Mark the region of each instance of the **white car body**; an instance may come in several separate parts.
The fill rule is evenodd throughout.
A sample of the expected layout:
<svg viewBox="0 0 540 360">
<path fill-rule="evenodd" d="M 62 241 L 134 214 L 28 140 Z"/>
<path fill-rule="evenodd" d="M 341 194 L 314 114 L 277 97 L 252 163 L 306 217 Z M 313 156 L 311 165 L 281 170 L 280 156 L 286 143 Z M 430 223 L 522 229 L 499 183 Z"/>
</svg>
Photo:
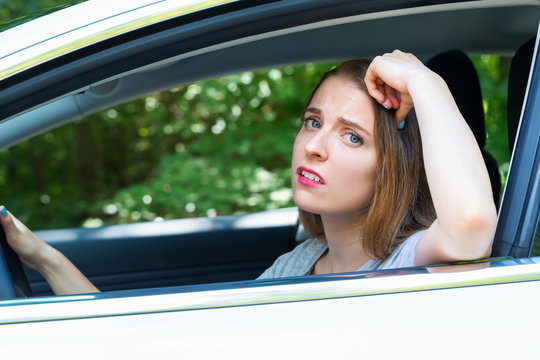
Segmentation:
<svg viewBox="0 0 540 360">
<path fill-rule="evenodd" d="M 540 322 L 540 257 L 518 259 L 507 258 L 456 265 L 412 268 L 402 270 L 225 283 L 107 292 L 101 294 L 7 299 L 0 301 L 0 354 L 4 357 L 78 359 L 167 357 L 180 358 L 343 358 L 347 357 L 410 358 L 506 358 L 539 359 L 540 354 L 534 329 Z M 229 51 L 262 41 L 291 37 L 306 32 L 350 24 L 375 24 L 386 19 L 394 20 L 440 18 L 446 13 L 456 19 L 461 10 L 467 16 L 483 10 L 495 13 L 508 7 L 509 38 L 530 36 L 531 32 L 516 16 L 523 7 L 538 25 L 540 10 L 538 1 L 485 1 L 433 2 L 424 6 L 387 1 L 386 9 L 326 19 L 319 18 L 243 36 L 227 38 L 222 42 L 191 48 L 151 63 L 109 74 L 58 95 L 54 94 L 0 116 L 0 148 L 4 149 L 29 137 L 136 95 L 129 94 L 101 104 L 102 89 L 108 94 L 107 85 L 118 86 L 142 79 L 150 83 L 153 74 L 163 68 L 222 51 Z M 92 0 L 59 11 L 0 33 L 0 93 L 4 83 L 9 85 L 19 101 L 32 78 L 31 71 L 110 39 L 203 10 L 236 1 L 152 1 L 140 0 L 112 2 Z M 285 210 L 264 225 L 274 227 L 296 222 L 296 213 Z M 415 44 L 421 56 L 429 54 L 428 47 L 438 42 L 426 35 L 426 44 Z M 206 26 L 204 17 L 184 26 L 188 34 Z M 372 54 L 379 45 L 366 41 L 365 53 Z M 538 219 L 537 200 L 532 200 L 532 218 Z M 387 39 L 378 50 L 391 48 L 393 39 Z M 479 51 L 497 47 L 495 39 Z M 449 29 L 433 30 L 442 37 Z M 477 46 L 473 39 L 464 46 Z M 169 83 L 148 88 L 170 87 Z M 221 70 L 211 69 L 209 77 Z M 310 2 L 297 1 L 300 7 Z M 235 68 L 231 64 L 223 73 Z M 197 225 L 204 227 L 205 219 Z"/>
</svg>

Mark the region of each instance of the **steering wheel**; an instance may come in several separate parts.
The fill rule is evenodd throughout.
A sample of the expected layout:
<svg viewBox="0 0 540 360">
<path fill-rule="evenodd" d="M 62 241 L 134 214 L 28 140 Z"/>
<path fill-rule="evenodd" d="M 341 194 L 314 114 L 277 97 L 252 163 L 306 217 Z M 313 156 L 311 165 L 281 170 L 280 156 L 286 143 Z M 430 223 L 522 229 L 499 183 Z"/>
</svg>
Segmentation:
<svg viewBox="0 0 540 360">
<path fill-rule="evenodd" d="M 5 233 L 1 225 L 0 226 L 0 299 L 8 299 L 18 297 L 28 297 L 32 296 L 32 292 L 22 266 L 20 259 L 7 243 Z"/>
</svg>

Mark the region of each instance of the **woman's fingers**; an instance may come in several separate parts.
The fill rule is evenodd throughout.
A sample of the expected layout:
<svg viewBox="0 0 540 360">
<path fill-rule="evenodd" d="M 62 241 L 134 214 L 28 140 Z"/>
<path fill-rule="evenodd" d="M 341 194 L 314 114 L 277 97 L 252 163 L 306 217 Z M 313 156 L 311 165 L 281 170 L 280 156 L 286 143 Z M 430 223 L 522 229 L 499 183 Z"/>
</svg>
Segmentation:
<svg viewBox="0 0 540 360">
<path fill-rule="evenodd" d="M 24 252 L 25 248 L 23 241 L 24 238 L 21 229 L 15 221 L 15 217 L 11 213 L 7 211 L 6 207 L 2 205 L 0 208 L 0 222 L 5 233 L 7 242 L 14 251 L 21 257 L 21 252 Z"/>
<path fill-rule="evenodd" d="M 395 121 L 397 127 L 403 121 L 408 113 L 413 107 L 412 99 L 408 91 L 407 84 L 408 78 L 414 75 L 419 70 L 426 67 L 413 55 L 396 50 L 394 52 L 375 57 L 368 69 L 364 80 L 369 93 L 373 97 L 384 107 L 396 109 Z"/>
<path fill-rule="evenodd" d="M 368 69 L 364 78 L 364 82 L 369 94 L 376 100 L 380 103 L 383 103 L 385 100 L 384 90 L 383 88 L 384 82 L 379 76 L 375 69 L 376 63 L 375 63 L 380 56 L 377 56 L 372 62 Z"/>
<path fill-rule="evenodd" d="M 393 89 L 383 82 L 379 80 L 380 84 L 375 83 L 374 87 L 368 88 L 368 93 L 378 102 L 383 106 L 388 109 L 396 108 L 399 107 L 399 100 L 395 93 L 394 89 Z"/>
<path fill-rule="evenodd" d="M 5 232 L 7 241 L 10 246 L 18 255 L 23 263 L 34 269 L 35 269 L 40 265 L 41 259 L 41 253 L 45 243 L 34 234 L 2 205 L 0 208 L 0 222 Z"/>
<path fill-rule="evenodd" d="M 370 89 L 369 93 L 375 100 L 382 104 L 383 104 L 386 99 L 386 98 L 383 91 L 382 92 L 379 88 L 375 88 L 371 90 Z"/>
<path fill-rule="evenodd" d="M 396 123 L 398 127 L 412 109 L 413 108 L 412 103 L 410 104 L 403 102 L 402 102 L 400 106 L 397 110 L 395 114 Z"/>
<path fill-rule="evenodd" d="M 383 106 L 388 109 L 396 109 L 396 126 L 398 126 L 405 117 L 408 112 L 410 111 L 411 107 L 407 105 L 403 105 L 401 99 L 402 98 L 401 93 L 386 83 L 380 78 L 376 77 L 377 72 L 368 70 L 365 80 L 366 86 L 370 95 Z"/>
<path fill-rule="evenodd" d="M 384 85 L 385 89 L 386 97 L 391 104 L 392 109 L 398 109 L 400 106 L 400 93 L 386 83 Z"/>
<path fill-rule="evenodd" d="M 7 211 L 6 207 L 3 205 L 1 206 L 0 207 L 0 224 L 1 222 L 3 229 L 4 227 L 4 231 L 8 237 L 15 231 L 16 231 L 14 221 L 14 219 L 11 213 Z"/>
</svg>

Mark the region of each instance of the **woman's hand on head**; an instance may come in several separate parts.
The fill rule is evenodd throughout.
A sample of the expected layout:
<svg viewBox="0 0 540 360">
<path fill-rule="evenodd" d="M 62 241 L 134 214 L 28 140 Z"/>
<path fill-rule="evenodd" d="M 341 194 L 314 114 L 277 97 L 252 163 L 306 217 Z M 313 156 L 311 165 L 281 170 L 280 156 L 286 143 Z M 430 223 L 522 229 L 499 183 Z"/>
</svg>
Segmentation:
<svg viewBox="0 0 540 360">
<path fill-rule="evenodd" d="M 374 58 L 366 73 L 365 82 L 369 94 L 381 104 L 387 108 L 392 108 L 396 109 L 396 124 L 399 124 L 413 107 L 413 101 L 409 89 L 409 82 L 411 78 L 427 73 L 431 71 L 420 61 L 414 55 L 397 50 Z"/>
<path fill-rule="evenodd" d="M 24 264 L 33 269 L 39 271 L 46 259 L 46 252 L 51 247 L 39 238 L 14 216 L 2 206 L 0 209 L 0 222 L 5 232 L 7 242 L 16 253 Z"/>
</svg>

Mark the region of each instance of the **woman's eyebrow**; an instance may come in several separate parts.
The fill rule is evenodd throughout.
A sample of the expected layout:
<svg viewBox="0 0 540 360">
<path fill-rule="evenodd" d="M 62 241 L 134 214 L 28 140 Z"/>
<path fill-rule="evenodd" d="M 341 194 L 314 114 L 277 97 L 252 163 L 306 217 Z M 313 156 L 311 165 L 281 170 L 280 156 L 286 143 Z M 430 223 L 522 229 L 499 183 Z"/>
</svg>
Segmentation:
<svg viewBox="0 0 540 360">
<path fill-rule="evenodd" d="M 347 119 L 340 117 L 338 118 L 338 122 L 339 122 L 346 126 L 350 127 L 355 128 L 360 131 L 370 136 L 370 134 L 367 130 L 357 123 Z"/>
<path fill-rule="evenodd" d="M 310 107 L 305 110 L 306 112 L 310 112 L 318 115 L 322 114 L 322 111 L 320 109 L 312 107 Z"/>
</svg>

